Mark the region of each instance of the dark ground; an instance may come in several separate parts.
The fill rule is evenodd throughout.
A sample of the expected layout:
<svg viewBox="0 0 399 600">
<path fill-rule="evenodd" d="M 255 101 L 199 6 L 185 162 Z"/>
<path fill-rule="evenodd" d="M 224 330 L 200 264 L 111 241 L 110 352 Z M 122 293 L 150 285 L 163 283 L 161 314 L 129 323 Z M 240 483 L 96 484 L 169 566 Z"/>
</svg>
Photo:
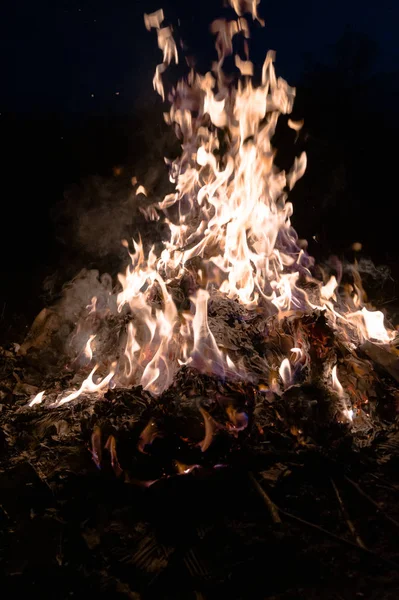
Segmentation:
<svg viewBox="0 0 399 600">
<path fill-rule="evenodd" d="M 248 429 L 237 436 L 219 434 L 207 452 L 175 435 L 180 428 L 201 439 L 201 419 L 186 394 L 216 386 L 208 378 L 186 373 L 155 408 L 148 404 L 149 395 L 139 390 L 115 390 L 96 403 L 84 398 L 72 407 L 26 409 L 26 398 L 7 398 L 2 404 L 2 452 L 0 526 L 2 576 L 0 580 L 4 599 L 35 593 L 46 599 L 86 598 L 177 599 L 247 599 L 340 598 L 395 599 L 399 588 L 398 507 L 398 434 L 395 422 L 382 421 L 371 436 L 352 435 L 342 426 L 310 422 L 315 440 L 298 435 L 286 422 L 287 404 L 250 401 L 249 390 L 243 392 L 250 418 Z M 93 443 L 93 432 L 101 430 L 103 438 L 95 447 L 100 448 L 109 434 L 116 436 L 119 465 L 112 467 L 109 454 L 103 449 L 100 471 L 95 465 L 89 450 Z M 157 422 L 161 435 L 139 452 L 139 437 L 149 417 Z M 177 475 L 177 463 L 201 465 L 188 475 Z M 212 407 L 213 390 L 205 401 Z"/>
</svg>

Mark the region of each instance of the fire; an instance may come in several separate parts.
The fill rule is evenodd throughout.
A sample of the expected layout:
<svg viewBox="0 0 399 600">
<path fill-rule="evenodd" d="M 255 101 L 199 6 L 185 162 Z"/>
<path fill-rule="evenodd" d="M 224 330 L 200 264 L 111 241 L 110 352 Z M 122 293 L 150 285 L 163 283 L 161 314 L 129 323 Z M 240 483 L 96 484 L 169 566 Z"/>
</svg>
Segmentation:
<svg viewBox="0 0 399 600">
<path fill-rule="evenodd" d="M 345 393 L 337 375 L 337 366 L 335 365 L 332 370 L 331 377 L 332 375 L 332 388 L 342 400 L 342 414 L 347 421 L 352 421 L 354 413 L 353 409 L 346 406 L 345 397 Z"/>
<path fill-rule="evenodd" d="M 96 338 L 96 335 L 90 335 L 90 336 L 86 344 L 84 351 L 85 356 L 89 359 L 89 361 L 90 363 L 93 357 L 92 341 Z"/>
<path fill-rule="evenodd" d="M 301 348 L 293 347 L 295 348 L 291 348 L 291 351 L 294 355 L 294 362 L 297 362 L 302 358 L 303 354 L 303 350 L 302 352 Z"/>
<path fill-rule="evenodd" d="M 93 378 L 94 374 L 98 368 L 97 364 L 90 373 L 88 377 L 84 380 L 81 386 L 77 391 L 73 392 L 62 398 L 57 402 L 57 407 L 71 401 L 79 397 L 83 393 L 90 393 L 99 392 L 103 390 L 108 388 L 108 385 L 115 373 L 115 371 L 111 370 L 106 377 L 104 377 L 99 383 L 94 383 Z"/>
<path fill-rule="evenodd" d="M 214 337 L 208 326 L 208 312 L 207 308 L 209 296 L 207 290 L 199 289 L 197 292 L 196 297 L 192 299 L 195 304 L 195 315 L 193 321 L 193 327 L 194 345 L 188 362 L 202 371 L 211 373 L 218 370 L 220 375 L 224 375 L 224 362 L 222 354 L 218 348 Z"/>
<path fill-rule="evenodd" d="M 348 314 L 347 317 L 349 320 L 353 320 L 356 324 L 360 335 L 363 339 L 376 341 L 384 343 L 390 343 L 395 337 L 395 332 L 387 330 L 384 325 L 384 314 L 380 311 L 369 311 L 364 307 L 359 311 Z"/>
<path fill-rule="evenodd" d="M 282 362 L 279 369 L 279 373 L 284 385 L 284 387 L 288 387 L 290 385 L 292 376 L 291 372 L 291 368 L 289 360 L 286 357 Z"/>
<path fill-rule="evenodd" d="M 275 74 L 273 52 L 267 52 L 261 72 L 259 85 L 254 84 L 255 65 L 235 55 L 235 64 L 241 75 L 234 80 L 228 79 L 223 70 L 224 60 L 233 53 L 233 41 L 236 36 L 244 36 L 246 46 L 250 33 L 248 13 L 263 26 L 257 11 L 258 0 L 229 0 L 238 17 L 229 21 L 218 19 L 212 25 L 218 59 L 209 72 L 202 76 L 193 70 L 167 93 L 172 102 L 165 120 L 174 127 L 181 142 L 182 154 L 170 164 L 170 178 L 176 189 L 158 204 L 143 210 L 150 220 L 156 220 L 163 211 L 171 234 L 159 253 L 153 248 L 146 252 L 141 241 L 124 242 L 131 263 L 119 277 L 120 290 L 116 299 L 118 310 L 127 320 L 125 345 L 117 360 L 99 382 L 92 381 L 97 364 L 78 389 L 58 399 L 58 406 L 89 393 L 103 393 L 110 384 L 129 386 L 140 385 L 157 397 L 172 383 L 174 375 L 182 364 L 190 365 L 203 372 L 225 377 L 235 374 L 245 376 L 242 369 L 219 348 L 208 322 L 208 303 L 214 292 L 242 305 L 249 311 L 260 309 L 280 320 L 296 312 L 322 311 L 333 328 L 342 331 L 346 340 L 370 340 L 388 344 L 396 335 L 384 327 L 384 315 L 378 311 L 369 311 L 361 303 L 361 294 L 356 286 L 348 302 L 343 300 L 338 279 L 333 276 L 326 282 L 315 280 L 312 274 L 313 259 L 299 246 L 297 235 L 291 224 L 293 207 L 287 195 L 306 171 L 306 153 L 297 156 L 289 172 L 279 170 L 274 162 L 275 152 L 271 142 L 280 116 L 291 114 L 296 90 Z M 163 58 L 156 70 L 153 82 L 155 89 L 164 100 L 166 95 L 162 78 L 169 65 L 180 60 L 172 28 L 163 26 L 164 14 L 159 10 L 144 17 L 147 30 L 155 29 Z M 190 311 L 178 310 L 171 293 L 170 283 L 182 281 L 188 274 L 193 280 Z M 291 350 L 293 356 L 282 361 L 279 371 L 284 389 L 293 384 L 294 375 L 291 365 L 304 361 L 305 349 L 295 346 Z M 214 425 L 211 417 L 202 409 L 205 427 L 205 438 L 200 447 L 205 450 L 212 441 Z M 345 397 L 334 366 L 331 385 L 340 397 Z M 93 358 L 94 332 L 87 341 L 84 353 L 90 362 Z M 97 298 L 93 297 L 88 309 L 90 315 L 97 315 Z M 288 126 L 298 133 L 304 123 L 288 120 Z M 307 284 L 313 284 L 318 291 L 311 299 L 305 290 Z M 169 209 L 173 206 L 177 209 L 178 222 L 171 221 Z M 42 402 L 44 391 L 31 400 L 30 406 Z M 139 185 L 135 194 L 147 194 L 145 187 Z"/>
<path fill-rule="evenodd" d="M 45 392 L 44 391 L 40 391 L 31 401 L 30 400 L 29 407 L 32 407 L 37 404 L 41 404 L 43 400 Z"/>
</svg>

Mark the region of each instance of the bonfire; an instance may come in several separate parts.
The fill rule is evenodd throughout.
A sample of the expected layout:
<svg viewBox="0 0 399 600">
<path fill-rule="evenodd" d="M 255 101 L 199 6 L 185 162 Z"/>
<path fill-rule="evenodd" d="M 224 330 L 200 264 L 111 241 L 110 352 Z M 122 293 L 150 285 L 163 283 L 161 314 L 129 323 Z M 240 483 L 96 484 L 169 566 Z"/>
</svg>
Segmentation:
<svg viewBox="0 0 399 600">
<path fill-rule="evenodd" d="M 368 304 L 356 263 L 317 266 L 291 224 L 293 207 L 288 194 L 306 171 L 306 154 L 298 155 L 288 173 L 277 168 L 272 141 L 280 115 L 292 133 L 293 144 L 304 123 L 290 119 L 296 91 L 274 72 L 274 53 L 269 50 L 260 69 L 250 61 L 249 47 L 251 26 L 263 26 L 256 1 L 229 0 L 236 14 L 231 20 L 219 19 L 210 26 L 218 56 L 210 71 L 202 75 L 191 68 L 175 86 L 167 78 L 170 67 L 181 60 L 172 27 L 166 25 L 163 10 L 144 16 L 147 30 L 155 30 L 163 58 L 155 70 L 154 89 L 170 107 L 164 117 L 181 142 L 181 155 L 167 162 L 174 191 L 155 204 L 137 179 L 132 181 L 136 195 L 141 198 L 141 211 L 153 228 L 167 225 L 168 239 L 151 246 L 138 238 L 124 241 L 129 264 L 115 283 L 107 276 L 85 280 L 86 301 L 76 310 L 67 311 L 80 277 L 67 286 L 61 302 L 41 312 L 17 353 L 2 350 L 6 367 L 18 375 L 18 383 L 12 387 L 15 400 L 2 415 L 4 445 L 7 464 L 15 468 L 29 456 L 29 463 L 54 494 L 66 473 L 93 472 L 115 485 L 149 488 L 169 480 L 228 469 L 249 473 L 250 481 L 264 501 L 274 526 L 287 518 L 317 529 L 361 552 L 373 555 L 349 515 L 338 484 L 331 478 L 333 500 L 339 506 L 348 529 L 344 537 L 292 514 L 292 507 L 280 508 L 266 490 L 302 467 L 308 455 L 350 469 L 372 453 L 378 465 L 388 464 L 397 445 L 396 419 L 399 373 L 395 331 L 387 322 L 383 313 Z M 157 545 L 135 551 L 135 567 L 157 572 L 164 568 Z M 359 494 L 378 505 L 344 470 L 339 477 Z M 226 59 L 234 58 L 235 69 L 226 69 Z M 85 531 L 87 545 L 98 546 Z M 234 54 L 238 39 L 244 52 Z"/>
</svg>

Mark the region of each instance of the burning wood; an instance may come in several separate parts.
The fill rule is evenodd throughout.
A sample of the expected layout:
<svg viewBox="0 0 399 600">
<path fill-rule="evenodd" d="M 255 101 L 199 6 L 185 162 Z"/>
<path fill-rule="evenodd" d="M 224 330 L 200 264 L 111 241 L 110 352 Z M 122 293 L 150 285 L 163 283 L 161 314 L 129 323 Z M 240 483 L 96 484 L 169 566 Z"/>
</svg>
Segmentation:
<svg viewBox="0 0 399 600">
<path fill-rule="evenodd" d="M 60 404 L 73 401 L 82 394 L 105 392 L 108 386 L 129 387 L 140 385 L 155 397 L 160 395 L 171 385 L 181 365 L 191 365 L 201 372 L 229 379 L 244 379 L 258 385 L 266 384 L 277 394 L 303 381 L 312 381 L 319 361 L 335 354 L 327 338 L 306 334 L 300 321 L 314 314 L 324 315 L 326 335 L 345 347 L 345 354 L 354 356 L 359 345 L 367 340 L 388 346 L 396 334 L 385 327 L 383 313 L 368 309 L 363 303 L 364 293 L 358 273 L 353 269 L 353 282 L 340 287 L 342 269 L 319 280 L 312 271 L 313 261 L 300 246 L 290 220 L 294 208 L 286 196 L 306 170 L 306 156 L 301 153 L 288 173 L 276 169 L 271 141 L 279 116 L 291 112 L 296 91 L 274 73 L 274 53 L 267 54 L 262 70 L 261 83 L 256 87 L 253 82 L 253 68 L 243 67 L 245 61 L 237 62 L 243 76 L 228 83 L 223 71 L 224 60 L 233 52 L 233 39 L 237 36 L 249 37 L 249 24 L 241 11 L 250 11 L 257 20 L 256 3 L 233 4 L 240 17 L 225 24 L 221 19 L 213 28 L 219 60 L 205 77 L 193 71 L 168 94 L 172 101 L 167 121 L 175 126 L 183 152 L 169 167 L 176 191 L 150 210 L 163 214 L 170 234 L 162 249 L 145 250 L 142 243 L 134 241 L 132 252 L 127 241 L 123 242 L 129 252 L 130 264 L 119 278 L 119 290 L 108 292 L 103 310 L 92 290 L 88 290 L 87 314 L 78 316 L 69 350 L 74 368 L 82 367 L 82 361 L 97 363 L 79 388 L 55 399 Z M 162 27 L 164 15 L 162 10 L 145 17 L 146 26 L 157 30 L 159 46 L 163 52 L 163 62 L 157 68 L 153 86 L 164 97 L 163 75 L 171 62 L 178 62 L 179 58 L 171 27 Z M 57 327 L 57 311 L 40 314 L 21 353 L 50 344 L 49 338 Z M 337 389 L 342 402 L 342 418 L 354 416 L 349 394 L 338 388 L 335 370 L 327 388 Z M 248 329 L 259 326 L 258 342 L 262 347 L 255 366 L 243 348 L 239 333 L 246 337 L 250 350 L 254 349 L 254 335 Z M 273 349 L 272 335 L 280 336 L 289 320 L 295 328 L 289 348 Z M 107 331 L 119 320 L 121 327 L 110 336 Z M 298 131 L 303 123 L 290 120 L 288 125 Z M 103 374 L 96 384 L 92 378 L 97 369 Z M 176 289 L 184 293 L 180 303 L 176 303 Z M 43 398 L 43 394 L 30 402 L 34 407 Z M 135 193 L 146 193 L 142 185 Z M 185 99 L 196 97 L 195 105 Z M 228 321 L 221 310 L 228 310 Z"/>
<path fill-rule="evenodd" d="M 141 241 L 123 242 L 131 261 L 115 287 L 96 279 L 96 290 L 86 289 L 85 309 L 69 317 L 74 329 L 59 353 L 62 319 L 57 307 L 40 313 L 18 355 L 3 353 L 4 364 L 12 369 L 1 383 L 3 397 L 23 391 L 23 399 L 0 417 L 4 434 L 1 442 L 17 465 L 21 453 L 30 452 L 30 463 L 40 470 L 45 481 L 54 480 L 59 472 L 73 472 L 78 462 L 125 483 L 140 482 L 146 486 L 179 475 L 195 476 L 204 469 L 254 464 L 265 474 L 272 454 L 278 466 L 308 450 L 319 450 L 331 459 L 353 446 L 357 450 L 366 446 L 378 453 L 397 447 L 396 428 L 398 362 L 394 331 L 385 325 L 383 313 L 367 307 L 358 272 L 353 267 L 351 281 L 343 283 L 341 268 L 317 278 L 313 260 L 301 246 L 291 223 L 293 208 L 287 194 L 306 170 L 306 155 L 298 156 L 288 174 L 276 168 L 272 140 L 280 114 L 291 114 L 296 91 L 274 73 L 274 53 L 267 53 L 258 86 L 254 85 L 252 63 L 237 56 L 235 62 L 241 76 L 228 79 L 222 70 L 226 58 L 233 53 L 235 35 L 249 37 L 250 26 L 244 14 L 249 11 L 258 22 L 257 2 L 230 1 L 239 16 L 228 23 L 220 20 L 212 25 L 219 60 L 205 76 L 193 71 L 167 94 L 172 100 L 167 118 L 182 142 L 182 154 L 170 164 L 170 177 L 176 191 L 142 211 L 152 222 L 162 218 L 170 230 L 164 246 L 147 249 Z M 162 77 L 170 64 L 180 60 L 171 27 L 162 27 L 164 16 L 161 10 L 145 17 L 146 28 L 156 29 L 163 60 L 156 70 L 153 87 L 166 98 Z M 368 551 L 347 512 L 341 492 L 333 479 L 333 488 L 349 528 L 363 551 Z M 292 513 L 281 511 L 252 477 L 276 524 Z M 43 379 L 43 354 L 53 347 L 58 359 Z M 288 120 L 288 126 L 298 132 L 304 123 Z M 379 435 L 385 435 L 385 447 L 375 445 Z M 25 373 L 24 389 L 14 373 Z M 292 473 L 284 464 L 277 472 Z M 44 389 L 37 387 L 39 371 Z M 141 184 L 135 193 L 147 194 Z M 43 447 L 51 457 L 43 457 Z M 153 552 L 152 542 L 145 552 Z"/>
</svg>

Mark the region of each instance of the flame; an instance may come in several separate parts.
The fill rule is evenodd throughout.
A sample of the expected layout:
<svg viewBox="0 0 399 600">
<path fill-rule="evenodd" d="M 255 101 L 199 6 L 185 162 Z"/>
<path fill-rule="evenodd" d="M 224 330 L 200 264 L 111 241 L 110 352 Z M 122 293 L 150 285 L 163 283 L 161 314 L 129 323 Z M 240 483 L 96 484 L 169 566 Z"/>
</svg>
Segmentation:
<svg viewBox="0 0 399 600">
<path fill-rule="evenodd" d="M 305 173 L 307 160 L 305 152 L 297 156 L 288 172 L 279 169 L 274 162 L 275 152 L 272 143 L 279 117 L 291 114 L 296 91 L 274 72 L 274 52 L 268 51 L 258 78 L 255 66 L 249 59 L 250 17 L 264 25 L 258 13 L 259 0 L 228 0 L 237 17 L 228 20 L 218 19 L 211 26 L 218 58 L 206 75 L 192 71 L 167 92 L 171 103 L 164 119 L 176 130 L 183 152 L 173 161 L 167 161 L 175 190 L 159 202 L 140 209 L 148 220 L 156 220 L 162 211 L 170 233 L 161 250 L 145 249 L 141 240 L 123 243 L 129 256 L 129 266 L 118 277 L 120 289 L 116 296 L 117 308 L 127 323 L 118 362 L 111 366 L 101 363 L 107 375 L 96 384 L 93 379 L 97 364 L 79 389 L 58 400 L 57 406 L 74 400 L 82 394 L 103 392 L 110 384 L 129 386 L 140 385 L 156 397 L 169 387 L 179 366 L 184 364 L 221 377 L 246 377 L 245 370 L 239 360 L 227 355 L 219 348 L 208 317 L 208 305 L 213 293 L 218 293 L 244 306 L 248 310 L 262 310 L 280 320 L 296 312 L 323 311 L 331 327 L 341 332 L 350 346 L 354 339 L 390 343 L 396 334 L 385 327 L 383 313 L 366 309 L 360 278 L 354 271 L 354 283 L 343 298 L 340 276 L 333 276 L 325 283 L 314 278 L 311 271 L 313 260 L 303 249 L 291 224 L 293 206 L 287 194 Z M 163 26 L 164 12 L 159 10 L 144 16 L 145 28 L 156 30 L 162 61 L 156 68 L 153 82 L 155 90 L 165 99 L 163 76 L 170 63 L 178 63 L 179 57 L 172 26 Z M 193 280 L 190 311 L 179 311 L 173 299 L 171 284 L 179 284 L 188 273 Z M 226 59 L 233 54 L 238 36 L 243 38 L 244 55 L 233 57 L 238 73 L 236 79 L 226 76 L 222 68 Z M 285 358 L 280 365 L 279 373 L 285 389 L 292 384 L 294 377 L 289 359 Z M 205 424 L 205 438 L 201 445 L 202 451 L 211 444 L 214 426 L 211 417 L 201 408 Z M 306 345 L 294 341 L 292 364 L 307 361 Z M 87 307 L 91 319 L 99 318 L 96 296 Z M 280 390 L 276 374 L 269 369 L 270 390 Z M 90 361 L 93 357 L 92 333 L 83 351 Z M 332 373 L 333 389 L 343 398 L 335 368 Z M 288 126 L 298 134 L 304 122 L 288 119 Z M 42 402 L 43 392 L 30 402 L 30 406 Z M 306 291 L 306 283 L 318 290 L 312 295 Z M 147 195 L 146 189 L 140 184 L 135 193 Z M 153 433 L 143 430 L 144 437 Z M 131 185 L 138 185 L 135 176 Z"/>
<path fill-rule="evenodd" d="M 206 410 L 201 407 L 199 409 L 202 415 L 204 420 L 205 434 L 204 438 L 199 444 L 199 448 L 200 446 L 202 452 L 206 451 L 212 443 L 217 426 L 216 423 Z"/>
<path fill-rule="evenodd" d="M 289 360 L 286 357 L 281 363 L 279 370 L 279 373 L 282 380 L 284 384 L 284 387 L 287 388 L 291 383 L 292 378 L 291 367 Z"/>
<path fill-rule="evenodd" d="M 90 363 L 93 357 L 93 351 L 91 345 L 92 341 L 96 338 L 96 335 L 90 335 L 90 336 L 85 346 L 84 351 L 85 356 L 89 359 L 89 361 Z"/>
<path fill-rule="evenodd" d="M 191 473 L 193 470 L 201 468 L 200 467 L 200 466 L 196 464 L 192 465 L 187 465 L 176 460 L 174 460 L 177 471 L 179 475 L 183 475 Z"/>
<path fill-rule="evenodd" d="M 95 384 L 93 381 L 93 376 L 98 368 L 97 364 L 93 369 L 89 375 L 83 382 L 80 388 L 76 391 L 69 394 L 65 397 L 59 400 L 55 405 L 60 406 L 77 398 L 84 393 L 96 393 L 108 388 L 108 385 L 115 373 L 115 370 L 111 370 L 108 375 L 103 378 L 99 383 Z"/>
<path fill-rule="evenodd" d="M 97 301 L 97 297 L 93 296 L 95 297 L 92 297 L 91 302 L 86 308 L 89 310 L 89 314 L 92 314 L 96 312 Z"/>
<path fill-rule="evenodd" d="M 299 361 L 303 356 L 304 354 L 301 348 L 296 347 L 292 347 L 294 348 L 291 348 L 291 351 L 294 355 L 295 356 L 294 361 L 295 363 Z"/>
<path fill-rule="evenodd" d="M 147 192 L 143 185 L 141 185 L 137 188 L 136 193 L 136 195 L 142 194 L 146 196 L 147 196 Z"/>
<path fill-rule="evenodd" d="M 348 408 L 346 405 L 345 398 L 346 396 L 342 386 L 338 378 L 337 371 L 337 366 L 335 365 L 332 370 L 332 387 L 333 389 L 341 399 L 343 407 L 342 408 L 342 414 L 346 420 L 351 422 L 353 419 L 354 412 L 352 408 Z"/>
<path fill-rule="evenodd" d="M 101 469 L 102 455 L 102 444 L 101 446 L 102 437 L 101 430 L 99 426 L 95 426 L 93 432 L 91 436 L 91 452 L 93 460 L 96 465 L 98 469 Z"/>
<path fill-rule="evenodd" d="M 214 337 L 209 328 L 208 321 L 208 304 L 209 294 L 206 290 L 198 289 L 196 296 L 192 299 L 196 308 L 193 324 L 194 347 L 190 357 L 190 363 L 203 372 L 217 372 L 221 375 L 224 375 L 224 362 L 222 354 L 218 348 Z"/>
<path fill-rule="evenodd" d="M 113 469 L 116 476 L 118 477 L 122 474 L 123 470 L 120 466 L 117 455 L 116 448 L 116 440 L 114 436 L 110 435 L 105 445 L 105 449 L 108 450 L 111 456 L 111 465 Z"/>
<path fill-rule="evenodd" d="M 178 64 L 178 55 L 176 45 L 173 38 L 171 27 L 161 27 L 164 17 L 162 9 L 150 15 L 145 14 L 144 19 L 147 29 L 156 28 L 158 36 L 158 46 L 163 52 L 163 62 L 157 66 L 155 75 L 153 81 L 154 87 L 162 97 L 164 101 L 165 98 L 162 80 L 162 75 L 173 59 Z"/>
<path fill-rule="evenodd" d="M 226 412 L 233 426 L 234 431 L 236 432 L 244 430 L 248 425 L 248 416 L 245 412 L 236 410 L 233 406 L 229 406 L 226 408 Z"/>
<path fill-rule="evenodd" d="M 287 266 L 292 267 L 296 261 L 295 235 L 290 224 L 292 205 L 286 201 L 285 186 L 292 188 L 305 171 L 306 157 L 303 153 L 295 162 L 289 174 L 278 171 L 273 163 L 273 151 L 270 140 L 274 132 L 279 114 L 291 111 L 295 91 L 282 80 L 275 77 L 273 66 L 273 54 L 268 52 L 262 72 L 262 85 L 255 89 L 250 81 L 240 82 L 233 92 L 224 85 L 220 68 L 226 56 L 232 52 L 232 38 L 239 33 L 248 34 L 245 18 L 227 23 L 220 20 L 214 24 L 213 31 L 217 33 L 217 48 L 219 56 L 219 66 L 215 74 L 209 73 L 204 77 L 192 72 L 189 82 L 180 82 L 175 93 L 183 98 L 196 91 L 200 104 L 199 116 L 195 118 L 184 102 L 172 106 L 167 120 L 181 126 L 184 139 L 197 139 L 198 145 L 194 160 L 186 153 L 172 165 L 176 175 L 176 193 L 166 197 L 160 205 L 161 210 L 186 199 L 189 192 L 191 209 L 199 215 L 200 227 L 193 230 L 184 214 L 178 226 L 172 226 L 170 240 L 167 245 L 169 260 L 166 264 L 170 271 L 183 266 L 195 256 L 204 256 L 213 248 L 217 249 L 207 260 L 210 279 L 215 278 L 214 269 L 219 270 L 218 277 L 222 277 L 221 291 L 249 306 L 255 306 L 261 294 L 288 307 L 292 293 L 290 284 L 280 287 L 278 274 Z M 201 125 L 207 114 L 215 127 L 227 127 L 231 133 L 231 141 L 224 164 L 218 162 L 215 155 L 219 147 L 219 139 L 215 132 Z M 256 3 L 234 2 L 233 6 L 240 14 L 248 11 L 257 19 Z M 252 67 L 237 58 L 237 64 L 246 76 L 252 75 Z M 279 237 L 290 246 L 282 251 L 275 247 Z M 152 21 L 161 32 L 159 20 L 154 17 Z M 181 251 L 189 245 L 193 245 L 190 249 Z"/>
<path fill-rule="evenodd" d="M 229 0 L 239 18 L 227 21 L 219 18 L 211 25 L 219 60 L 209 73 L 201 75 L 193 71 L 170 92 L 172 102 L 166 121 L 175 125 L 182 140 L 182 155 L 170 164 L 170 179 L 175 185 L 175 192 L 166 196 L 158 205 L 158 210 L 165 211 L 176 205 L 179 216 L 177 223 L 165 218 L 171 234 L 159 256 L 151 249 L 146 259 L 141 243 L 134 242 L 134 253 L 130 254 L 131 266 L 119 278 L 123 290 L 118 296 L 119 310 L 128 304 L 136 325 L 129 325 L 125 354 L 127 361 L 126 375 L 131 383 L 139 383 L 156 396 L 169 386 L 178 365 L 189 364 L 204 372 L 223 376 L 243 373 L 229 356 L 225 356 L 218 347 L 208 322 L 208 304 L 212 287 L 252 309 L 257 307 L 261 299 L 271 304 L 281 319 L 293 310 L 318 309 L 325 311 L 332 324 L 350 328 L 355 323 L 358 330 L 381 341 L 392 339 L 393 334 L 386 331 L 382 323 L 376 324 L 377 313 L 373 313 L 373 329 L 370 314 L 362 308 L 362 320 L 348 314 L 338 301 L 338 281 L 333 275 L 325 285 L 317 281 L 321 303 L 315 305 L 299 285 L 300 276 L 315 283 L 311 275 L 312 259 L 298 246 L 296 233 L 291 225 L 292 205 L 287 199 L 287 193 L 304 174 L 306 167 L 306 154 L 300 154 L 288 172 L 280 171 L 274 163 L 274 151 L 271 142 L 280 115 L 291 112 L 296 91 L 274 73 L 274 52 L 268 52 L 263 65 L 260 86 L 253 86 L 254 67 L 248 58 L 235 57 L 235 63 L 243 77 L 235 84 L 228 84 L 223 72 L 223 62 L 233 51 L 233 37 L 243 35 L 246 44 L 250 34 L 249 24 L 244 15 L 248 13 L 262 24 L 257 11 L 257 0 Z M 179 315 L 168 290 L 168 282 L 182 277 L 194 257 L 201 261 L 200 286 L 192 296 L 192 314 Z M 179 61 L 171 27 L 163 27 L 163 10 L 144 17 L 147 29 L 155 28 L 164 59 L 155 72 L 154 88 L 165 98 L 162 76 L 169 64 Z M 151 309 L 147 300 L 148 292 L 154 285 L 162 294 L 162 308 Z M 290 363 L 286 358 L 279 369 L 285 388 L 293 382 Z M 304 122 L 289 120 L 289 126 L 298 133 Z M 303 358 L 303 351 L 295 348 L 296 362 Z M 221 134 L 224 142 L 224 154 L 220 154 Z M 137 332 L 140 328 L 144 343 L 138 341 Z"/>
<path fill-rule="evenodd" d="M 337 375 L 337 366 L 335 365 L 332 370 L 332 386 L 334 390 L 338 393 L 338 395 L 342 397 L 344 395 L 344 391 L 340 382 Z"/>
<path fill-rule="evenodd" d="M 140 436 L 139 441 L 137 446 L 139 451 L 143 453 L 146 453 L 145 447 L 151 444 L 155 438 L 159 435 L 158 429 L 156 423 L 151 420 L 149 422 L 143 430 Z"/>
<path fill-rule="evenodd" d="M 380 311 L 369 311 L 364 306 L 361 310 L 347 315 L 348 320 L 353 322 L 357 325 L 357 329 L 361 338 L 365 340 L 371 340 L 383 343 L 388 343 L 392 341 L 396 335 L 394 331 L 387 330 L 384 325 L 384 314 Z"/>
<path fill-rule="evenodd" d="M 320 294 L 322 299 L 328 300 L 332 297 L 333 297 L 336 287 L 337 288 L 338 284 L 336 279 L 335 276 L 332 276 L 329 281 L 326 285 L 321 287 Z"/>
<path fill-rule="evenodd" d="M 31 407 L 37 404 L 40 404 L 43 400 L 45 391 L 40 391 L 29 403 L 29 407 Z"/>
</svg>

